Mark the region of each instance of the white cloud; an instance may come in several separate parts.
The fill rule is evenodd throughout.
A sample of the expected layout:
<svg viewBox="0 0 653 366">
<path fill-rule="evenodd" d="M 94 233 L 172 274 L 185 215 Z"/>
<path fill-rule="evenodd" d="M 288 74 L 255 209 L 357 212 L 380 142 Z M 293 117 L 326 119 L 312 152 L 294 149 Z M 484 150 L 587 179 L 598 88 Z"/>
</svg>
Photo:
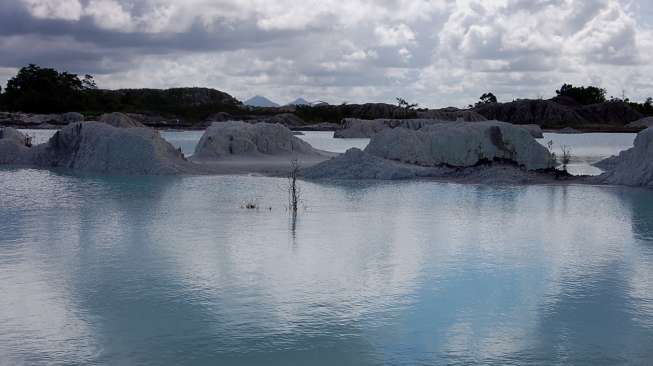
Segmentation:
<svg viewBox="0 0 653 366">
<path fill-rule="evenodd" d="M 381 25 L 375 26 L 374 33 L 378 40 L 379 45 L 392 47 L 397 46 L 414 44 L 416 36 L 410 27 L 403 23 L 398 25 L 389 27 Z"/>
<path fill-rule="evenodd" d="M 400 56 L 404 62 L 408 62 L 413 57 L 411 51 L 404 47 L 398 50 L 399 57 Z"/>
<path fill-rule="evenodd" d="M 633 18 L 624 13 L 623 9 L 617 3 L 611 3 L 606 6 L 596 17 L 587 22 L 585 26 L 576 34 L 571 38 L 570 47 L 574 47 L 590 61 L 605 63 L 625 64 L 637 62 L 638 57 L 638 53 L 636 37 L 635 22 Z"/>
<path fill-rule="evenodd" d="M 298 96 L 335 102 L 393 101 L 398 95 L 425 106 L 466 105 L 475 101 L 483 92 L 492 91 L 502 100 L 523 97 L 549 96 L 564 82 L 579 84 L 595 83 L 608 89 L 609 94 L 618 95 L 624 89 L 629 97 L 641 100 L 653 94 L 653 65 L 645 61 L 653 57 L 653 5 L 633 0 L 354 0 L 345 2 L 336 0 L 274 1 L 255 0 L 17 0 L 32 18 L 20 20 L 24 25 L 15 31 L 0 27 L 0 67 L 7 71 L 33 61 L 74 72 L 96 74 L 102 87 L 162 87 L 192 85 L 216 87 L 242 98 L 262 93 L 280 101 Z M 0 6 L 0 25 L 4 21 Z"/>
<path fill-rule="evenodd" d="M 31 14 L 35 17 L 39 18 L 52 19 L 75 20 L 79 20 L 82 14 L 82 6 L 79 0 L 22 0 Z"/>
<path fill-rule="evenodd" d="M 86 15 L 92 16 L 97 24 L 102 28 L 126 32 L 133 30 L 135 25 L 131 16 L 120 4 L 112 0 L 91 0 L 86 7 L 84 13 Z"/>
</svg>

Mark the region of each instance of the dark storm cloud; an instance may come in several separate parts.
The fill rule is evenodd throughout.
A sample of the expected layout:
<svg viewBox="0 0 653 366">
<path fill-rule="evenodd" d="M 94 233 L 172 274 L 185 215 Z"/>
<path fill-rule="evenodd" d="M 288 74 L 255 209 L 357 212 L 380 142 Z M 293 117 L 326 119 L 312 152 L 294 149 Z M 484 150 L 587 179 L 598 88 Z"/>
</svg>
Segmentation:
<svg viewBox="0 0 653 366">
<path fill-rule="evenodd" d="M 0 40 L 12 46 L 0 48 L 0 67 L 19 67 L 31 62 L 47 65 L 64 66 L 83 69 L 89 72 L 109 72 L 117 70 L 122 66 L 127 67 L 131 64 L 124 61 L 144 55 L 160 55 L 188 52 L 225 51 L 258 47 L 272 47 L 292 41 L 299 34 L 288 30 L 279 30 L 265 31 L 257 27 L 254 20 L 246 20 L 235 24 L 222 24 L 220 19 L 215 19 L 209 28 L 197 19 L 182 32 L 162 32 L 152 33 L 139 31 L 131 32 L 104 29 L 98 26 L 91 16 L 83 16 L 76 20 L 38 18 L 31 15 L 27 9 L 18 2 L 0 3 Z M 111 60 L 101 65 L 101 61 Z"/>
</svg>

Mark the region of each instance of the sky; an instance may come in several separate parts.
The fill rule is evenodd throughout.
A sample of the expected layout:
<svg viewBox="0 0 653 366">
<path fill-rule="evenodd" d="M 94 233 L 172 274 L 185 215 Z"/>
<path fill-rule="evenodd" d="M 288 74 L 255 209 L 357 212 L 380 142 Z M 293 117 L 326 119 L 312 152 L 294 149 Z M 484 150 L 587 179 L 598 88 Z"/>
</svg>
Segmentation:
<svg viewBox="0 0 653 366">
<path fill-rule="evenodd" d="M 394 102 L 397 96 L 426 107 L 465 106 L 476 101 L 485 92 L 493 92 L 501 102 L 520 98 L 550 98 L 563 83 L 602 86 L 612 95 L 642 101 L 653 94 L 653 0 L 639 0 L 260 0 L 0 0 L 0 83 L 4 86 L 20 67 L 30 63 L 79 74 L 93 74 L 100 88 L 162 88 L 188 86 L 212 87 L 227 92 L 241 100 L 260 94 L 280 103 L 286 103 L 298 97 L 335 103 Z"/>
</svg>

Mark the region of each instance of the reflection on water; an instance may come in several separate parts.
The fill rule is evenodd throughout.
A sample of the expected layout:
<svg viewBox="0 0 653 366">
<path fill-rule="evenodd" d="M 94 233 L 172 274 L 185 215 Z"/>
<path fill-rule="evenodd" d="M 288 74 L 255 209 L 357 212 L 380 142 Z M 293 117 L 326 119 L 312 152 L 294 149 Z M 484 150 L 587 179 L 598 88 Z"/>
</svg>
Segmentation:
<svg viewBox="0 0 653 366">
<path fill-rule="evenodd" d="M 240 176 L 166 178 L 111 178 L 74 176 L 34 170 L 0 169 L 0 310 L 0 354 L 6 364 L 142 364 L 409 364 L 645 364 L 653 358 L 653 199 L 650 191 L 622 188 L 578 186 L 479 186 L 424 182 L 354 182 L 319 184 L 301 182 L 307 206 L 294 221 L 288 210 L 283 179 Z M 239 206 L 254 195 L 268 210 L 243 210 Z"/>
<path fill-rule="evenodd" d="M 571 134 L 544 133 L 544 138 L 538 140 L 541 144 L 545 145 L 549 142 L 553 143 L 552 150 L 558 157 L 562 156 L 562 145 L 570 149 L 571 159 L 568 170 L 571 174 L 580 175 L 600 175 L 602 171 L 592 165 L 597 162 L 613 155 L 617 155 L 621 151 L 626 150 L 632 147 L 636 134 L 632 133 L 593 133 Z"/>
</svg>

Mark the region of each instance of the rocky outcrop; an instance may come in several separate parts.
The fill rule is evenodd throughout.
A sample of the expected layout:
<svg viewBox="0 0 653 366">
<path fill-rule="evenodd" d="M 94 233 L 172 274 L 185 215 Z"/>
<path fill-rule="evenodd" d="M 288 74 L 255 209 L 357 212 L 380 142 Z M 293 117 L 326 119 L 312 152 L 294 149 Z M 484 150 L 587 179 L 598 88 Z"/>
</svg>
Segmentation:
<svg viewBox="0 0 653 366">
<path fill-rule="evenodd" d="M 462 122 L 433 124 L 417 130 L 411 130 L 404 128 L 387 129 L 373 136 L 365 151 L 373 155 L 386 159 L 423 166 L 436 166 L 469 167 L 486 162 L 502 161 L 518 165 L 528 170 L 548 169 L 555 166 L 555 162 L 549 151 L 543 146 L 536 142 L 532 136 L 526 130 L 507 123 L 494 121 L 484 122 Z"/>
<path fill-rule="evenodd" d="M 342 128 L 335 131 L 334 136 L 336 138 L 369 138 L 378 133 L 386 129 L 399 128 L 405 128 L 415 130 L 430 125 L 445 122 L 432 119 L 383 119 L 367 120 L 351 118 L 344 118 L 341 124 Z"/>
<path fill-rule="evenodd" d="M 34 147 L 34 161 L 36 165 L 48 167 L 60 167 L 92 172 L 134 175 L 168 175 L 194 172 L 192 165 L 186 161 L 182 153 L 161 137 L 158 132 L 147 128 L 117 128 L 100 122 L 84 122 L 70 125 L 57 132 L 47 143 Z"/>
<path fill-rule="evenodd" d="M 630 122 L 641 119 L 643 115 L 624 102 L 620 101 L 610 101 L 603 103 L 583 106 L 577 109 L 578 114 L 585 120 L 587 125 L 596 124 L 603 124 L 617 126 L 623 126 Z"/>
<path fill-rule="evenodd" d="M 212 122 L 242 121 L 254 124 L 264 122 L 274 124 L 280 124 L 290 128 L 297 128 L 305 125 L 305 122 L 298 116 L 292 113 L 282 113 L 270 116 L 262 115 L 234 115 L 224 112 L 220 112 L 210 116 L 201 124 L 207 127 L 211 126 Z"/>
<path fill-rule="evenodd" d="M 76 112 L 71 112 L 60 114 L 35 114 L 16 112 L 0 112 L 0 125 L 5 126 L 9 126 L 21 128 L 51 128 L 85 120 L 84 116 Z"/>
<path fill-rule="evenodd" d="M 434 119 L 386 119 L 366 120 L 351 118 L 344 118 L 341 124 L 341 128 L 337 129 L 334 134 L 334 138 L 369 138 L 378 133 L 386 129 L 397 128 L 404 128 L 413 130 L 417 130 L 426 126 L 450 122 Z M 516 125 L 520 128 L 523 128 L 536 138 L 543 138 L 543 130 L 537 125 Z"/>
<path fill-rule="evenodd" d="M 448 108 L 439 109 L 419 110 L 416 112 L 418 118 L 427 119 L 434 119 L 442 121 L 461 121 L 472 122 L 483 121 L 488 120 L 484 116 L 472 110 L 464 110 L 458 109 L 454 107 L 446 107 Z"/>
<path fill-rule="evenodd" d="M 28 136 L 10 127 L 0 128 L 0 164 L 13 164 L 18 165 L 29 164 L 31 160 L 30 152 L 31 140 Z"/>
<path fill-rule="evenodd" d="M 32 147 L 22 146 L 17 148 L 13 138 L 14 145 L 9 152 L 5 142 L 10 139 L 0 139 L 0 143 L 4 158 L 0 161 L 5 164 L 20 164 L 46 168 L 57 167 L 89 172 L 126 175 L 165 175 L 200 172 L 197 167 L 185 160 L 182 153 L 160 137 L 159 132 L 146 128 L 118 128 L 99 122 L 83 122 L 69 125 L 59 131 L 46 143 Z"/>
<path fill-rule="evenodd" d="M 198 161 L 213 160 L 239 156 L 294 155 L 318 155 L 317 151 L 306 142 L 294 136 L 288 128 L 279 124 L 262 123 L 252 124 L 241 121 L 231 121 L 225 122 L 213 123 L 202 136 L 197 145 L 192 159 Z"/>
<path fill-rule="evenodd" d="M 347 118 L 342 121 L 341 125 L 342 127 L 334 132 L 334 138 L 369 138 L 374 135 L 389 127 L 385 123 L 386 120 L 379 119 L 373 120 L 364 120 L 351 118 Z"/>
<path fill-rule="evenodd" d="M 557 127 L 564 126 L 607 125 L 621 126 L 644 117 L 625 102 L 616 101 L 584 106 L 570 102 L 566 99 L 553 99 L 549 100 L 518 100 L 506 103 L 490 103 L 477 106 L 473 110 L 488 119 L 497 120 L 518 124 L 535 124 L 541 126 Z"/>
<path fill-rule="evenodd" d="M 632 148 L 621 152 L 618 156 L 614 156 L 603 160 L 594 165 L 604 170 L 604 173 L 595 178 L 597 182 L 607 184 L 653 187 L 653 128 L 648 128 L 637 135 Z"/>
<path fill-rule="evenodd" d="M 653 117 L 646 117 L 630 123 L 626 125 L 626 127 L 631 128 L 648 128 L 652 126 L 653 126 Z"/>
<path fill-rule="evenodd" d="M 181 108 L 208 106 L 235 106 L 240 105 L 239 101 L 228 94 L 219 90 L 209 88 L 193 87 L 186 87 L 182 88 L 158 89 L 129 89 L 107 90 L 98 90 L 97 93 L 103 94 L 105 98 L 114 99 L 138 110 L 155 110 L 163 105 L 168 107 Z"/>
<path fill-rule="evenodd" d="M 31 147 L 31 138 L 27 135 L 13 128 L 9 127 L 0 128 L 0 139 L 2 139 L 16 143 L 27 147 Z"/>
<path fill-rule="evenodd" d="M 529 124 L 525 125 L 515 125 L 526 130 L 530 133 L 532 137 L 537 138 L 542 138 L 544 137 L 543 132 L 540 126 L 532 124 Z"/>
<path fill-rule="evenodd" d="M 219 112 L 209 115 L 204 121 L 204 125 L 205 123 L 208 127 L 209 126 L 214 122 L 223 122 L 236 120 L 238 119 L 229 113 L 225 112 Z"/>
<path fill-rule="evenodd" d="M 323 122 L 324 123 L 319 123 L 310 125 L 306 125 L 298 127 L 295 127 L 295 129 L 299 129 L 307 131 L 334 131 L 340 128 L 340 125 L 335 123 Z"/>
<path fill-rule="evenodd" d="M 85 116 L 80 113 L 76 112 L 68 112 L 60 115 L 60 116 L 62 123 L 66 124 L 80 122 L 85 120 Z"/>
<path fill-rule="evenodd" d="M 319 116 L 324 120 L 339 120 L 343 118 L 369 119 L 407 119 L 411 118 L 436 119 L 447 121 L 455 121 L 461 119 L 465 121 L 479 121 L 487 119 L 473 110 L 462 110 L 452 107 L 437 109 L 409 109 L 392 104 L 380 103 L 368 103 L 364 104 L 321 105 L 314 105 L 305 112 L 314 115 Z"/>
<path fill-rule="evenodd" d="M 126 128 L 145 127 L 145 125 L 137 121 L 122 113 L 118 112 L 113 112 L 115 113 L 110 113 L 101 115 L 97 121 L 110 125 L 114 127 L 122 128 Z"/>
<path fill-rule="evenodd" d="M 302 119 L 294 114 L 290 113 L 282 113 L 269 117 L 261 118 L 257 119 L 257 123 L 262 122 L 274 124 L 280 124 L 289 128 L 302 126 L 306 123 Z"/>
<path fill-rule="evenodd" d="M 513 102 L 503 103 L 491 103 L 479 105 L 473 110 L 491 120 L 498 120 L 515 124 L 536 124 L 541 126 L 548 124 L 564 125 L 566 124 L 577 125 L 585 122 L 574 110 L 572 107 L 562 105 L 550 100 L 518 100 Z"/>
<path fill-rule="evenodd" d="M 452 170 L 446 167 L 438 168 L 429 168 L 406 164 L 381 158 L 355 148 L 351 148 L 343 154 L 319 164 L 308 168 L 303 171 L 303 176 L 308 179 L 380 179 L 384 180 L 407 179 L 440 175 Z"/>
<path fill-rule="evenodd" d="M 545 172 L 529 171 L 514 165 L 501 163 L 480 165 L 462 168 L 455 168 L 443 166 L 437 167 L 423 167 L 411 164 L 402 163 L 380 158 L 358 149 L 353 148 L 343 154 L 303 170 L 303 178 L 311 180 L 359 180 L 363 179 L 376 180 L 393 180 L 427 178 L 452 182 L 499 185 L 508 184 L 521 184 L 544 183 L 557 181 L 555 175 Z"/>
<path fill-rule="evenodd" d="M 405 179 L 427 177 L 473 183 L 505 184 L 541 182 L 556 179 L 548 171 L 555 166 L 555 161 L 551 153 L 536 141 L 526 129 L 507 123 L 496 121 L 482 122 L 444 122 L 428 125 L 416 130 L 404 128 L 387 128 L 373 136 L 365 150 L 351 149 L 344 154 L 304 170 L 306 179 Z"/>
</svg>

